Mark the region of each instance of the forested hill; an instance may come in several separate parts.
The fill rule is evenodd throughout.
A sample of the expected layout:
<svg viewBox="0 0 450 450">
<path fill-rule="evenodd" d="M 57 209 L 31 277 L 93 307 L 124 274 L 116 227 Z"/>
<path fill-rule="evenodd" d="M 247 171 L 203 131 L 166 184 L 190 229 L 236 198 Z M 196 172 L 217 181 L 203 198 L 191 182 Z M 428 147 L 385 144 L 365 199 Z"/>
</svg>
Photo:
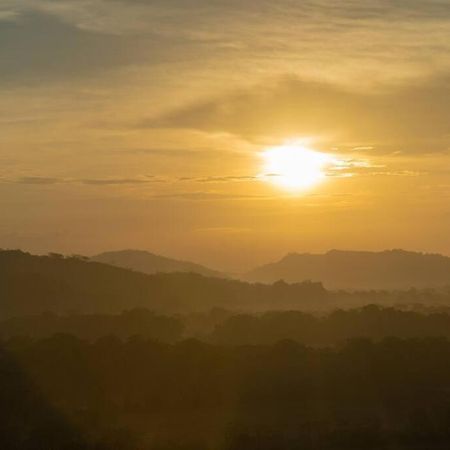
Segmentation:
<svg viewBox="0 0 450 450">
<path fill-rule="evenodd" d="M 196 273 L 201 275 L 213 277 L 226 277 L 226 275 L 198 264 L 187 261 L 182 261 L 154 254 L 146 251 L 136 250 L 122 250 L 120 251 L 113 251 L 102 253 L 91 258 L 93 261 L 133 270 L 144 273 L 150 274 L 180 272 Z"/>
<path fill-rule="evenodd" d="M 320 280 L 327 289 L 389 289 L 432 288 L 450 285 L 450 258 L 439 254 L 429 254 L 399 250 L 391 250 L 379 252 L 332 250 L 324 254 L 303 254 L 293 253 L 289 254 L 279 261 L 262 266 L 248 273 L 244 278 L 249 281 L 270 283 L 280 279 L 293 283 L 305 280 Z"/>
<path fill-rule="evenodd" d="M 372 303 L 388 305 L 421 303 L 429 305 L 450 304 L 450 293 L 448 289 L 439 291 L 429 290 L 337 292 L 327 291 L 320 282 L 306 282 L 290 284 L 280 281 L 270 285 L 249 283 L 240 281 L 203 276 L 191 273 L 162 273 L 150 275 L 91 261 L 77 257 L 65 257 L 61 255 L 37 256 L 16 250 L 12 251 L 0 251 L 0 318 L 49 312 L 62 313 L 115 313 L 134 308 L 144 307 L 156 312 L 170 313 L 204 311 L 217 307 L 231 310 L 252 311 L 279 310 L 327 310 L 339 307 L 356 307 Z"/>
<path fill-rule="evenodd" d="M 50 311 L 61 313 L 119 312 L 125 309 L 144 307 L 157 311 L 170 312 L 204 310 L 216 307 L 222 307 L 234 309 L 250 309 L 297 308 L 327 301 L 327 293 L 320 283 L 304 283 L 293 285 L 282 283 L 271 285 L 254 285 L 243 282 L 207 277 L 191 273 L 172 273 L 148 275 L 74 257 L 65 257 L 61 255 L 37 256 L 16 250 L 12 251 L 0 251 L 0 316 L 6 317 Z"/>
</svg>

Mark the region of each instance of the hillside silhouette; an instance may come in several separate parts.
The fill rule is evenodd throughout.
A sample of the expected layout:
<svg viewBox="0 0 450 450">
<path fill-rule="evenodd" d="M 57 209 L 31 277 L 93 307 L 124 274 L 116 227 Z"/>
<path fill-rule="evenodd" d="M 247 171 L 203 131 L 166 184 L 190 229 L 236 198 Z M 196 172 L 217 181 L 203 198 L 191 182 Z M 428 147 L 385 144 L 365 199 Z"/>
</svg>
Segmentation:
<svg viewBox="0 0 450 450">
<path fill-rule="evenodd" d="M 327 292 L 320 283 L 302 283 L 290 285 L 283 283 L 277 283 L 273 285 L 254 285 L 240 281 L 209 277 L 191 273 L 161 273 L 149 275 L 100 263 L 90 261 L 77 257 L 65 257 L 61 255 L 36 256 L 18 250 L 0 251 L 0 296 L 2 300 L 0 307 L 0 317 L 7 317 L 41 313 L 48 311 L 59 313 L 75 312 L 80 313 L 116 313 L 128 309 L 139 307 L 145 307 L 155 311 L 170 312 L 206 310 L 215 307 L 223 307 L 235 309 L 253 309 L 294 308 L 307 305 L 319 304 L 327 301 Z"/>
<path fill-rule="evenodd" d="M 163 273 L 180 272 L 195 273 L 206 276 L 213 277 L 224 277 L 225 275 L 217 271 L 212 270 L 199 264 L 186 261 L 182 261 L 154 254 L 146 251 L 138 250 L 122 250 L 116 251 L 105 252 L 92 257 L 91 260 L 98 262 L 132 270 L 148 274 Z"/>
<path fill-rule="evenodd" d="M 249 281 L 269 283 L 282 279 L 290 283 L 300 282 L 306 280 L 321 281 L 327 289 L 399 289 L 440 287 L 450 285 L 450 257 L 434 254 L 428 254 L 398 250 L 393 250 L 378 252 L 332 250 L 324 254 L 303 254 L 293 253 L 289 254 L 279 261 L 259 267 L 246 274 L 243 278 Z"/>
<path fill-rule="evenodd" d="M 356 307 L 371 304 L 391 305 L 402 304 L 425 304 L 429 305 L 450 304 L 450 294 L 448 289 L 433 290 L 377 291 L 332 291 L 325 289 L 321 283 L 308 281 L 289 284 L 283 281 L 278 281 L 272 284 L 250 283 L 242 281 L 203 276 L 195 273 L 161 273 L 150 275 L 91 261 L 78 257 L 65 257 L 61 255 L 36 256 L 17 250 L 0 251 L 0 319 L 10 317 L 51 312 L 62 314 L 118 313 L 135 308 L 146 308 L 159 313 L 170 313 L 204 311 L 216 308 L 244 311 L 289 310 L 328 310 L 338 307 Z"/>
</svg>

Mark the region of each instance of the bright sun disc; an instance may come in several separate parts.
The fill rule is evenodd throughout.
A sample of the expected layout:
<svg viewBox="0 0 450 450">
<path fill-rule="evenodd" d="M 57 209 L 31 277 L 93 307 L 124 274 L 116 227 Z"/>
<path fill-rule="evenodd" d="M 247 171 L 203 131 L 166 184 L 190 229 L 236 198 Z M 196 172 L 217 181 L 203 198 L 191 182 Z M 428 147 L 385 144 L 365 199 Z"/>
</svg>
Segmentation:
<svg viewBox="0 0 450 450">
<path fill-rule="evenodd" d="M 311 150 L 302 146 L 293 144 L 295 145 L 285 145 L 271 148 L 264 151 L 262 155 L 264 162 L 264 178 L 279 186 L 289 190 L 304 190 L 312 187 L 320 183 L 326 176 L 325 171 L 328 165 L 332 164 L 333 158 L 329 155 Z"/>
</svg>

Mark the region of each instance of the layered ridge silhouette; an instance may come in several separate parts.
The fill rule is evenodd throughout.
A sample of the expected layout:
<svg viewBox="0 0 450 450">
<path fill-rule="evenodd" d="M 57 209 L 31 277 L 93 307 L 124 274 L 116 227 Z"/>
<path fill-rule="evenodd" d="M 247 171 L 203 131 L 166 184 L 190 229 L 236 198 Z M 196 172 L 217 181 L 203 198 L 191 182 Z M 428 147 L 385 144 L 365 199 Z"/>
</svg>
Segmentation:
<svg viewBox="0 0 450 450">
<path fill-rule="evenodd" d="M 252 284 L 247 282 L 204 276 L 192 273 L 161 273 L 149 275 L 75 257 L 65 257 L 61 255 L 37 256 L 19 251 L 1 251 L 0 256 L 0 295 L 2 299 L 0 314 L 4 318 L 29 314 L 37 314 L 48 311 L 59 313 L 117 313 L 127 309 L 145 307 L 157 312 L 171 312 L 203 311 L 218 307 L 244 311 L 285 310 L 293 309 L 322 310 L 338 307 L 350 307 L 366 305 L 372 303 L 393 305 L 403 303 L 449 304 L 449 289 L 436 290 L 335 292 L 325 289 L 321 283 L 308 281 L 290 284 L 281 281 L 271 284 Z"/>
<path fill-rule="evenodd" d="M 206 276 L 215 277 L 226 277 L 223 273 L 216 271 L 195 263 L 187 261 L 182 261 L 140 250 L 121 250 L 115 251 L 105 252 L 92 257 L 91 260 L 102 263 L 133 270 L 140 272 L 149 274 L 179 272 L 195 273 Z"/>
<path fill-rule="evenodd" d="M 250 309 L 265 309 L 279 305 L 291 308 L 299 305 L 303 302 L 317 302 L 326 301 L 327 293 L 320 283 L 301 283 L 293 285 L 282 283 L 271 286 L 250 284 L 241 281 L 202 276 L 194 273 L 161 273 L 149 275 L 100 263 L 90 261 L 77 257 L 65 257 L 61 255 L 37 256 L 19 251 L 2 251 L 0 255 L 0 295 L 3 301 L 0 307 L 0 314 L 4 317 L 38 313 L 49 311 L 60 313 L 75 312 L 83 313 L 102 312 L 120 312 L 125 309 L 140 307 L 146 307 L 156 311 L 170 312 L 203 310 L 218 307 Z"/>
<path fill-rule="evenodd" d="M 398 250 L 390 250 L 379 252 L 332 250 L 324 254 L 290 253 L 279 261 L 259 267 L 246 274 L 243 278 L 249 281 L 269 283 L 282 279 L 288 282 L 297 282 L 306 280 L 321 281 L 327 289 L 390 289 L 427 288 L 450 285 L 450 258 L 439 254 L 429 254 Z"/>
</svg>

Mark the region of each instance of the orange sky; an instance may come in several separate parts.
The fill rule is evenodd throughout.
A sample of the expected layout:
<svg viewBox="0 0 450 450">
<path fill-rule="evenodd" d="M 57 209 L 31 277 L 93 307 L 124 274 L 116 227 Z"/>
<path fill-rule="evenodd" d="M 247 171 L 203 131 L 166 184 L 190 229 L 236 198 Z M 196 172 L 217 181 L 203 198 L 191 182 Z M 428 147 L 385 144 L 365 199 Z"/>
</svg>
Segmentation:
<svg viewBox="0 0 450 450">
<path fill-rule="evenodd" d="M 190 0 L 59 0 L 2 0 L 0 8 L 0 247 L 18 247 L 35 252 L 93 253 L 109 249 L 138 248 L 204 263 L 220 269 L 241 270 L 293 251 L 321 251 L 333 248 L 358 249 L 402 248 L 450 254 L 450 7 L 446 1 L 393 0 L 336 2 L 331 0 L 259 2 Z M 329 173 L 323 182 L 300 193 L 286 190 L 261 177 L 264 150 L 294 140 L 306 143 L 309 148 L 329 154 L 346 163 L 339 175 Z"/>
</svg>

